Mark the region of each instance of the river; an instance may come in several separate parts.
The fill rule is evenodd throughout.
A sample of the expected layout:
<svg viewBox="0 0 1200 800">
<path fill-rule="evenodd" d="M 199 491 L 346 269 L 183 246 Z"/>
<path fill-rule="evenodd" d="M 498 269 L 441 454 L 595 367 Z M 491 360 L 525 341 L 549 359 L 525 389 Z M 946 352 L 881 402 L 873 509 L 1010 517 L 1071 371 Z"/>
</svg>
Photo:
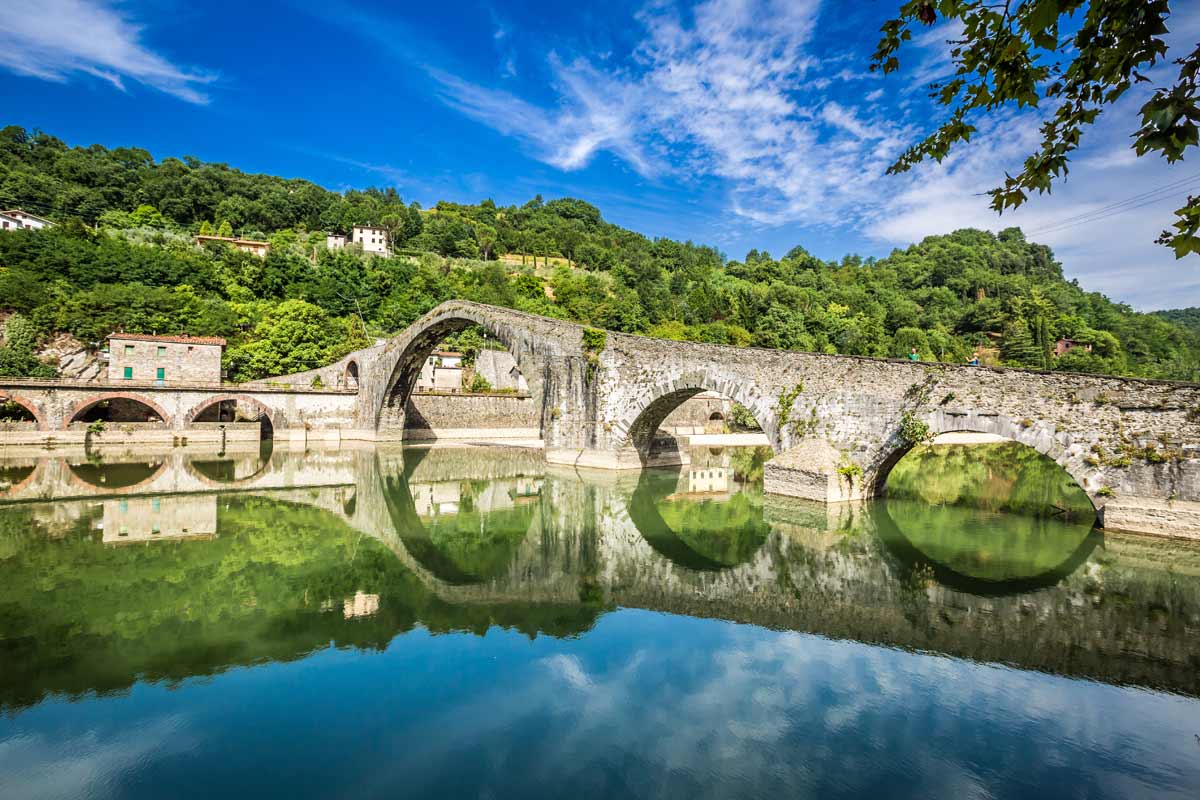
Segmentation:
<svg viewBox="0 0 1200 800">
<path fill-rule="evenodd" d="M 186 454 L 177 448 L 150 455 L 84 452 L 34 457 L 0 453 L 0 798 L 383 797 L 607 798 L 804 797 L 1200 797 L 1200 547 L 1098 530 L 1088 498 L 1052 463 L 1017 445 L 919 447 L 894 469 L 885 499 L 828 507 L 762 494 L 762 449 L 699 448 L 686 468 L 617 474 L 548 466 L 531 450 L 472 447 Z"/>
</svg>

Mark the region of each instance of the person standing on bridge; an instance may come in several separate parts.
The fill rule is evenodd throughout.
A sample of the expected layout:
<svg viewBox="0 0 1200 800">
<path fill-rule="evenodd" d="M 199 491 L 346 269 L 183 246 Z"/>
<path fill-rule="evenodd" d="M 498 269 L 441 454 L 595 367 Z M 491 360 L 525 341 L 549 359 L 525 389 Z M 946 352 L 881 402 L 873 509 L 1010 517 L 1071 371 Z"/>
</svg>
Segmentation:
<svg viewBox="0 0 1200 800">
<path fill-rule="evenodd" d="M 970 359 L 967 363 L 972 366 L 980 366 L 980 357 L 978 351 L 975 351 Z"/>
<path fill-rule="evenodd" d="M 915 347 L 911 349 L 908 355 L 908 360 L 915 362 L 920 361 L 920 357 L 918 352 Z"/>
</svg>

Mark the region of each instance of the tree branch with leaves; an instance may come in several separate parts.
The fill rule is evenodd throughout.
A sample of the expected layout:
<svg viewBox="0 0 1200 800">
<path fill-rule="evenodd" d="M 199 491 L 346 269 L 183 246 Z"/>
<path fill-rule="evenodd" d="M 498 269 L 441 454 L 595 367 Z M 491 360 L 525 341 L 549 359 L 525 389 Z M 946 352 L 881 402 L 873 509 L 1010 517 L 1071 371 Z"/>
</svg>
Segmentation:
<svg viewBox="0 0 1200 800">
<path fill-rule="evenodd" d="M 951 111 L 947 120 L 930 135 L 904 152 L 889 168 L 889 174 L 901 174 L 928 158 L 940 162 L 956 145 L 968 143 L 975 132 L 974 118 L 1006 106 L 1039 107 L 1047 101 L 1057 104 L 1040 129 L 1040 142 L 1016 175 L 1006 174 L 1003 184 L 987 192 L 997 213 L 1024 204 L 1031 192 L 1048 193 L 1054 181 L 1066 177 L 1071 154 L 1078 149 L 1084 130 L 1136 83 L 1149 81 L 1144 73 L 1167 57 L 1169 0 L 1029 0 L 988 3 L 983 0 L 911 0 L 900 6 L 899 16 L 884 23 L 870 69 L 890 73 L 899 69 L 899 53 L 915 25 L 934 25 L 939 18 L 961 23 L 962 37 L 950 41 L 953 77 L 929 85 L 931 99 Z M 1175 163 L 1200 142 L 1200 101 L 1198 91 L 1199 47 L 1173 62 L 1180 68 L 1174 84 L 1158 89 L 1141 108 L 1142 123 L 1131 145 L 1139 157 L 1154 152 Z M 1176 221 L 1156 241 L 1172 248 L 1177 257 L 1200 252 L 1200 197 L 1192 197 L 1175 213 Z M 1071 35 L 1060 34 L 1079 14 L 1078 29 Z"/>
</svg>

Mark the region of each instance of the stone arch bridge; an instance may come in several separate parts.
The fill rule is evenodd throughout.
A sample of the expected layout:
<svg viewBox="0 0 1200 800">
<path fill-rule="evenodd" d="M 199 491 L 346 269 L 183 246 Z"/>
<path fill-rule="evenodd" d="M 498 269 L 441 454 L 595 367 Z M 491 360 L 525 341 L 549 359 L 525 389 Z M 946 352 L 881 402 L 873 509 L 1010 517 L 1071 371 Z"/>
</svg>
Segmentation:
<svg viewBox="0 0 1200 800">
<path fill-rule="evenodd" d="M 766 467 L 766 491 L 834 503 L 877 495 L 893 465 L 922 437 L 956 430 L 998 434 L 1028 445 L 1056 461 L 1087 491 L 1106 526 L 1179 535 L 1200 536 L 1200 386 L 1195 384 L 718 346 L 588 330 L 577 324 L 479 304 L 454 301 L 439 305 L 398 336 L 320 369 L 237 388 L 266 409 L 284 430 L 335 431 L 340 438 L 397 439 L 403 436 L 404 409 L 426 357 L 446 335 L 476 325 L 509 349 L 540 408 L 540 429 L 547 461 L 589 468 L 634 469 L 650 464 L 680 463 L 687 457 L 677 442 L 657 434 L 659 423 L 686 399 L 703 391 L 715 391 L 745 406 L 756 417 L 776 454 Z M 225 391 L 212 389 L 193 398 L 180 389 L 169 412 L 172 427 L 186 429 L 187 411 Z M 0 383 L 0 397 L 44 410 L 34 392 L 31 387 Z M 69 425 L 70 402 L 64 393 L 56 411 L 42 411 L 38 425 Z M 163 386 L 146 394 L 170 392 Z"/>
</svg>

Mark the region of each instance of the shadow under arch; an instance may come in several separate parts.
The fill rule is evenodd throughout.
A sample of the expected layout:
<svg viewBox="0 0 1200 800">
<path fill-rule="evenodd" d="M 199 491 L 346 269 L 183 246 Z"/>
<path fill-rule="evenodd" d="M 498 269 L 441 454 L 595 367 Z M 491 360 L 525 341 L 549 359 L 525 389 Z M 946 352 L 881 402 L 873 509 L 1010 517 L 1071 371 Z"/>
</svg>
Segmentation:
<svg viewBox="0 0 1200 800">
<path fill-rule="evenodd" d="M 737 492 L 729 502 L 738 504 L 732 509 L 735 519 L 721 518 L 714 527 L 686 519 L 688 510 L 697 511 L 702 516 L 718 503 L 713 500 L 671 500 L 680 479 L 681 469 L 644 469 L 629 501 L 628 510 L 630 519 L 643 538 L 651 548 L 678 566 L 694 571 L 715 572 L 733 568 L 751 559 L 766 541 L 771 528 L 763 517 L 761 505 L 754 506 L 744 492 Z M 668 512 L 668 516 L 677 517 L 670 522 L 663 516 L 663 502 L 684 504 L 679 515 Z M 733 549 L 728 548 L 732 539 Z"/>
<path fill-rule="evenodd" d="M 469 585 L 482 583 L 495 577 L 510 563 L 520 545 L 541 520 L 541 504 L 525 504 L 497 511 L 481 512 L 474 509 L 447 514 L 447 525 L 440 528 L 437 520 L 429 521 L 422 518 L 408 480 L 415 463 L 410 466 L 406 460 L 404 474 L 381 475 L 384 499 L 393 528 L 408 554 L 435 578 L 451 585 Z M 472 534 L 476 535 L 475 541 L 464 541 L 459 553 L 448 553 L 444 545 L 471 538 Z M 475 530 L 464 529 L 460 523 L 470 523 Z"/>
<path fill-rule="evenodd" d="M 250 396 L 235 394 L 222 394 L 205 399 L 190 409 L 185 416 L 185 422 L 189 425 L 195 422 L 204 421 L 203 417 L 212 416 L 215 409 L 216 422 L 221 422 L 222 404 L 234 403 L 235 413 L 239 407 L 248 407 L 258 412 L 256 419 L 260 425 L 260 440 L 273 439 L 274 433 L 279 428 L 286 427 L 282 414 Z"/>
<path fill-rule="evenodd" d="M 938 584 L 957 591 L 980 596 L 1003 596 L 1023 594 L 1055 586 L 1078 569 L 1104 540 L 1104 533 L 1094 526 L 1081 523 L 1070 525 L 1052 519 L 1025 517 L 1026 521 L 1037 522 L 1053 529 L 1048 533 L 1062 536 L 1047 559 L 1030 561 L 1028 574 L 1009 568 L 1005 574 L 986 575 L 987 570 L 974 569 L 969 559 L 956 559 L 944 553 L 931 554 L 926 543 L 921 541 L 922 533 L 928 530 L 929 520 L 912 525 L 917 534 L 906 531 L 906 526 L 897 521 L 896 517 L 904 518 L 905 506 L 916 501 L 883 500 L 872 505 L 871 511 L 876 529 L 901 579 L 927 567 Z M 953 506 L 922 506 L 928 514 L 944 516 L 947 522 L 963 522 L 972 513 L 989 516 L 988 512 Z M 1021 515 L 1004 515 L 1011 519 Z"/>
<path fill-rule="evenodd" d="M 532 361 L 526 347 L 504 326 L 496 324 L 484 314 L 469 308 L 453 307 L 440 312 L 434 311 L 432 319 L 416 321 L 404 335 L 393 341 L 402 342 L 390 368 L 384 367 L 388 377 L 382 392 L 375 401 L 373 411 L 373 427 L 378 429 L 387 410 L 402 412 L 413 391 L 423 366 L 437 345 L 448 336 L 474 326 L 483 328 L 507 349 L 532 392 L 538 393 L 534 387 L 540 385 L 540 375 Z"/>
<path fill-rule="evenodd" d="M 633 403 L 613 427 L 620 447 L 633 446 L 645 460 L 651 450 L 660 427 L 669 415 L 688 400 L 704 392 L 711 392 L 741 405 L 751 413 L 777 453 L 778 432 L 774 413 L 750 387 L 720 383 L 705 373 L 688 373 L 671 382 L 653 385 L 642 401 Z"/>
<path fill-rule="evenodd" d="M 111 490 L 136 488 L 152 481 L 164 469 L 166 462 L 164 457 L 156 461 L 134 462 L 98 462 L 86 461 L 78 464 L 68 463 L 68 468 L 73 477 L 92 487 Z"/>
<path fill-rule="evenodd" d="M 81 400 L 73 405 L 69 413 L 64 415 L 63 429 L 69 428 L 72 423 L 97 421 L 114 422 L 157 422 L 169 428 L 172 418 L 160 405 L 147 397 L 128 392 L 110 392 Z M 115 412 L 113 406 L 114 402 L 118 403 Z"/>
</svg>

